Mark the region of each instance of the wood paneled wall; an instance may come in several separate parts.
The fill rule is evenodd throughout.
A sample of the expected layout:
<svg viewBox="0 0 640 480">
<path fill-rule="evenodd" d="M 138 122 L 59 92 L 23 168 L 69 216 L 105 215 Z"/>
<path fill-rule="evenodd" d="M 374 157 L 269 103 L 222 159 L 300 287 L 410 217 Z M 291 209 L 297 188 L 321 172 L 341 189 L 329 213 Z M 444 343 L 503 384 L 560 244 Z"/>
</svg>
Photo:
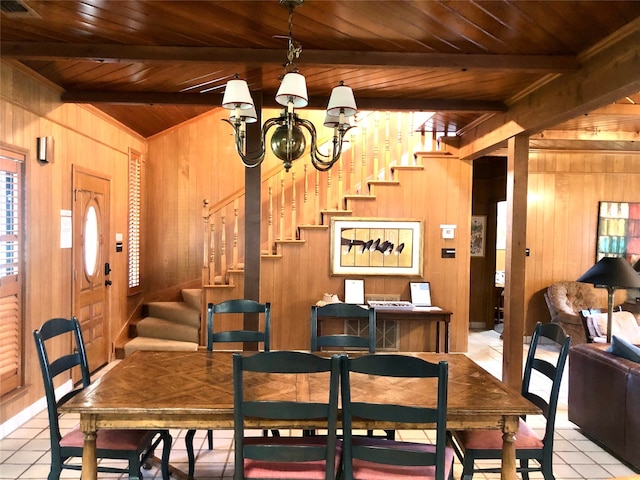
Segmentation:
<svg viewBox="0 0 640 480">
<path fill-rule="evenodd" d="M 424 171 L 395 171 L 399 185 L 376 185 L 376 202 L 355 200 L 348 203 L 353 217 L 386 218 L 408 218 L 424 220 L 424 243 L 423 278 L 431 282 L 433 303 L 454 312 L 451 328 L 451 351 L 466 351 L 468 332 L 469 258 L 469 222 L 471 203 L 471 165 L 452 156 L 436 154 L 432 155 L 424 154 L 423 159 Z M 310 335 L 309 324 L 309 309 L 325 292 L 336 293 L 344 300 L 344 277 L 332 277 L 329 272 L 330 229 L 310 229 L 303 231 L 303 238 L 309 246 L 293 244 L 283 246 L 282 261 L 271 260 L 263 263 L 262 298 L 273 298 L 272 303 L 279 306 L 279 317 L 274 315 L 273 340 L 274 348 L 308 348 Z M 401 294 L 401 299 L 409 299 L 408 277 L 366 276 L 365 281 L 365 294 Z M 445 240 L 441 238 L 440 224 L 457 224 L 455 240 Z M 456 259 L 441 259 L 441 248 L 456 248 Z M 276 318 L 282 323 L 278 327 Z"/>
<path fill-rule="evenodd" d="M 548 321 L 549 315 L 542 295 L 550 283 L 565 280 L 575 280 L 595 263 L 598 210 L 598 201 L 631 202 L 640 202 L 640 153 L 573 152 L 531 151 L 529 163 L 527 246 L 531 252 L 526 264 L 526 289 L 527 315 L 525 332 L 531 333 L 537 320 Z M 595 289 L 602 301 L 602 306 L 606 308 L 606 292 L 602 289 Z M 617 301 L 624 301 L 624 291 L 618 291 Z"/>
<path fill-rule="evenodd" d="M 59 103 L 60 91 L 5 61 L 0 66 L 0 141 L 9 148 L 18 148 L 27 154 L 25 169 L 25 207 L 26 211 L 25 246 L 26 261 L 24 277 L 26 287 L 24 312 L 26 321 L 23 337 L 25 348 L 24 371 L 26 389 L 3 400 L 0 409 L 0 424 L 43 397 L 42 381 L 31 332 L 47 319 L 58 316 L 69 317 L 72 313 L 72 262 L 71 249 L 60 249 L 60 210 L 72 210 L 72 166 L 76 165 L 107 176 L 111 179 L 111 233 L 127 233 L 128 191 L 128 156 L 129 148 L 145 153 L 145 141 L 121 126 L 108 120 L 89 107 Z M 125 301 L 127 290 L 127 252 L 115 253 L 114 239 L 108 239 L 113 284 L 111 288 L 111 337 L 115 338 L 128 320 Z M 36 137 L 51 136 L 55 139 L 54 163 L 41 165 L 35 159 Z M 61 350 L 69 347 L 60 345 Z"/>
<path fill-rule="evenodd" d="M 244 169 L 235 152 L 231 127 L 219 119 L 229 116 L 227 110 L 219 109 L 217 111 L 205 114 L 194 120 L 149 139 L 145 187 L 146 193 L 145 235 L 143 241 L 144 253 L 144 284 L 148 293 L 160 291 L 201 277 L 203 261 L 203 232 L 202 201 L 207 198 L 211 205 L 244 189 Z"/>
<path fill-rule="evenodd" d="M 424 220 L 423 279 L 431 281 L 433 302 L 454 312 L 451 328 L 451 351 L 466 351 L 468 331 L 469 263 L 469 223 L 471 203 L 471 163 L 460 161 L 452 155 L 435 153 L 421 155 L 424 169 L 396 170 L 393 175 L 398 184 L 376 184 L 374 200 L 349 199 L 347 207 L 353 218 L 408 218 Z M 309 319 L 310 307 L 323 297 L 323 293 L 336 293 L 344 300 L 344 276 L 331 276 L 329 267 L 330 241 L 330 216 L 325 216 L 324 222 L 325 228 L 301 227 L 300 242 L 284 242 L 279 245 L 281 255 L 261 258 L 261 300 L 272 303 L 272 348 L 277 349 L 308 349 L 310 340 Z M 365 294 L 400 294 L 402 299 L 409 299 L 408 277 L 365 276 Z M 210 287 L 205 294 L 205 301 L 218 302 L 242 294 L 240 289 L 230 292 L 228 287 Z M 442 240 L 440 228 L 442 224 L 457 225 L 456 236 L 451 240 Z M 441 248 L 456 248 L 456 259 L 441 259 Z"/>
</svg>

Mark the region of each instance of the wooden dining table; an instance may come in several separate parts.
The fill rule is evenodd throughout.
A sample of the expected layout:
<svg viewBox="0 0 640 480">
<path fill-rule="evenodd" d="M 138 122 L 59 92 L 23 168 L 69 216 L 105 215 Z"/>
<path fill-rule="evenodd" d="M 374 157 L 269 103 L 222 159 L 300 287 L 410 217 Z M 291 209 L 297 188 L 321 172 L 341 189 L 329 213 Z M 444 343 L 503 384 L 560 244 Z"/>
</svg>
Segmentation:
<svg viewBox="0 0 640 480">
<path fill-rule="evenodd" d="M 118 363 L 101 377 L 58 409 L 63 413 L 80 414 L 80 427 L 85 436 L 82 463 L 82 480 L 97 480 L 96 430 L 107 428 L 130 429 L 233 429 L 233 397 L 231 352 L 214 352 L 138 351 Z M 463 354 L 409 353 L 431 362 L 447 361 L 449 365 L 447 420 L 447 429 L 499 429 L 503 431 L 502 479 L 516 479 L 516 463 L 513 443 L 520 415 L 541 413 L 537 407 Z M 395 402 L 435 405 L 435 389 L 413 384 L 411 379 L 383 379 L 352 375 L 352 394 L 366 394 L 368 401 Z M 297 375 L 295 382 L 275 375 L 254 381 L 245 377 L 245 395 L 264 400 L 279 398 L 285 391 L 301 401 L 327 399 L 328 377 Z M 424 429 L 434 425 L 364 423 L 354 421 L 354 427 L 364 429 Z M 248 428 L 320 428 L 324 426 L 287 420 L 287 424 L 275 423 L 247 423 Z"/>
</svg>

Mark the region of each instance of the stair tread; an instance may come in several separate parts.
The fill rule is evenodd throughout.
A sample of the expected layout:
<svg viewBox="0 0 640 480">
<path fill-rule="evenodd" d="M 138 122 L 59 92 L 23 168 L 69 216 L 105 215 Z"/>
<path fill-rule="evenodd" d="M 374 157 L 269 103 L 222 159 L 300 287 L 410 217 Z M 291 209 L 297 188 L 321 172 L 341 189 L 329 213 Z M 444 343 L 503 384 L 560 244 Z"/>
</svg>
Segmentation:
<svg viewBox="0 0 640 480">
<path fill-rule="evenodd" d="M 125 356 L 129 355 L 135 351 L 140 350 L 163 351 L 198 351 L 198 343 L 173 340 L 139 336 L 132 339 L 124 345 L 124 350 Z"/>
<path fill-rule="evenodd" d="M 202 307 L 202 288 L 196 289 L 182 289 L 181 293 L 185 304 L 196 310 L 200 312 Z"/>
<path fill-rule="evenodd" d="M 172 302 L 150 302 L 146 304 L 147 316 L 151 317 L 162 318 L 178 323 L 196 327 L 200 327 L 200 311 L 191 307 L 184 302 L 170 301 Z"/>
<path fill-rule="evenodd" d="M 157 317 L 149 316 L 140 320 L 136 325 L 137 335 L 141 337 L 147 337 L 163 339 L 167 339 L 190 342 L 199 342 L 199 328 L 194 326 L 189 325 L 182 323 L 177 323 L 167 319 Z"/>
</svg>

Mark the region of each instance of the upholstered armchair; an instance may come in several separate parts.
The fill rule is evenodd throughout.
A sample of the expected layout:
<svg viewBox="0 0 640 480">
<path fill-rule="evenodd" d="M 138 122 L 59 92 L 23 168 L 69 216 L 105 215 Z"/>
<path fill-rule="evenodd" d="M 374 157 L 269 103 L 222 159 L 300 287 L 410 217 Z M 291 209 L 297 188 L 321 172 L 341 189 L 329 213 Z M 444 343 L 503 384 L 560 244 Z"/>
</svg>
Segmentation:
<svg viewBox="0 0 640 480">
<path fill-rule="evenodd" d="M 579 314 L 581 310 L 597 308 L 598 300 L 591 285 L 573 281 L 561 281 L 550 285 L 544 295 L 551 317 L 551 321 L 560 324 L 568 335 L 570 335 L 572 344 L 586 343 L 587 340 L 583 324 Z"/>
</svg>

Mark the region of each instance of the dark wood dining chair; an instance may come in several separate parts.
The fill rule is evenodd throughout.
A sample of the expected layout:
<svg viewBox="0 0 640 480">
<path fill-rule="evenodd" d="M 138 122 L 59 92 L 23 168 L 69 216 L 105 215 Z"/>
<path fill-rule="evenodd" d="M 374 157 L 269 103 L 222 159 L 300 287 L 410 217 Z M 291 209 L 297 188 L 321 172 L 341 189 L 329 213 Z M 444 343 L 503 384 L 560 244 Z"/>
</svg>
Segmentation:
<svg viewBox="0 0 640 480">
<path fill-rule="evenodd" d="M 376 339 L 376 318 L 375 309 L 369 308 L 354 304 L 342 303 L 334 303 L 321 306 L 311 306 L 311 351 L 319 351 L 326 347 L 331 348 L 350 349 L 354 348 L 359 349 L 366 349 L 371 353 L 375 353 Z M 336 334 L 318 335 L 318 326 L 319 318 L 337 318 L 346 320 L 351 319 L 367 319 L 368 333 L 367 337 L 349 334 Z"/>
<path fill-rule="evenodd" d="M 212 352 L 216 343 L 237 343 L 251 342 L 262 343 L 264 351 L 270 351 L 271 306 L 270 302 L 262 303 L 246 299 L 232 299 L 217 304 L 209 303 L 207 307 L 207 350 Z M 222 314 L 255 314 L 263 316 L 262 328 L 250 330 L 244 328 L 244 317 L 236 315 L 237 328 L 230 330 L 216 330 L 215 323 L 216 317 Z M 196 430 L 189 430 L 185 436 L 188 461 L 188 475 L 193 478 L 195 467 L 195 455 L 193 442 Z M 209 451 L 213 449 L 213 432 L 208 429 L 207 438 Z M 278 435 L 278 431 L 274 431 L 273 435 Z"/>
<path fill-rule="evenodd" d="M 90 385 L 90 373 L 81 330 L 78 320 L 74 317 L 70 319 L 56 318 L 48 320 L 37 330 L 33 332 L 43 379 L 49 420 L 51 451 L 51 466 L 48 480 L 58 480 L 63 469 L 81 470 L 82 466 L 79 462 L 74 464 L 66 463 L 69 459 L 82 456 L 84 440 L 84 433 L 77 427 L 63 435 L 60 430 L 58 407 Z M 127 430 L 101 429 L 97 431 L 96 445 L 97 449 L 96 457 L 106 459 L 122 459 L 128 462 L 128 468 L 98 466 L 98 472 L 128 474 L 129 479 L 143 479 L 140 469 L 152 456 L 159 443 L 163 441 L 163 447 L 161 471 L 163 480 L 169 480 L 169 458 L 172 439 L 168 430 Z M 58 376 L 64 374 L 71 380 L 71 369 L 79 367 L 82 378 L 81 383 L 57 400 L 53 380 Z M 73 335 L 72 353 L 57 355 L 53 353 L 67 348 L 66 337 L 69 333 Z M 58 342 L 54 349 L 46 347 L 51 342 Z"/>
<path fill-rule="evenodd" d="M 207 349 L 212 352 L 214 343 L 245 342 L 252 342 L 263 343 L 263 351 L 270 351 L 271 307 L 269 301 L 263 304 L 256 301 L 244 299 L 234 299 L 215 304 L 210 303 L 208 306 L 207 319 Z M 216 314 L 263 314 L 264 320 L 262 329 L 249 330 L 242 328 L 232 330 L 218 331 L 215 330 L 215 318 Z M 241 327 L 243 321 L 242 317 L 238 317 Z"/>
<path fill-rule="evenodd" d="M 233 354 L 235 466 L 234 479 L 275 479 L 332 480 L 337 477 L 340 463 L 341 443 L 336 436 L 340 358 L 336 355 L 327 358 L 304 352 L 279 351 L 258 353 L 250 356 Z M 264 422 L 285 421 L 295 428 L 307 421 L 322 422 L 322 427 L 327 429 L 327 434 L 322 436 L 281 437 L 247 436 L 245 419 Z M 298 374 L 320 375 L 327 384 L 325 399 L 306 400 L 288 396 L 287 392 L 296 392 L 294 385 Z M 250 375 L 249 382 L 244 381 Z"/>
<path fill-rule="evenodd" d="M 356 304 L 340 303 L 333 303 L 320 306 L 315 305 L 311 307 L 311 352 L 320 351 L 324 348 L 329 350 L 333 349 L 348 350 L 367 350 L 371 353 L 375 353 L 376 341 L 376 316 L 375 309 L 361 306 Z M 368 333 L 366 337 L 353 334 L 332 334 L 318 335 L 319 329 L 319 318 L 329 318 L 347 320 L 367 319 L 367 329 Z M 387 438 L 393 439 L 396 431 L 390 430 L 386 432 Z M 310 435 L 316 434 L 312 429 L 305 432 Z M 369 436 L 373 436 L 373 431 L 369 430 Z"/>
<path fill-rule="evenodd" d="M 446 445 L 447 438 L 446 431 L 448 364 L 443 361 L 436 364 L 414 357 L 402 355 L 380 355 L 364 355 L 356 358 L 341 357 L 341 374 L 343 441 L 343 478 L 347 480 L 432 479 L 439 480 L 452 479 L 454 451 Z M 369 376 L 365 381 L 375 382 L 379 388 L 385 388 L 382 378 L 403 377 L 417 380 L 403 387 L 410 389 L 415 388 L 415 398 L 423 398 L 425 389 L 437 393 L 431 406 L 417 406 L 394 402 L 394 388 L 388 388 L 389 403 L 372 403 L 366 398 L 353 398 L 354 386 L 351 381 L 355 374 Z M 435 444 L 407 442 L 377 438 L 354 436 L 352 426 L 353 417 L 362 420 L 428 424 L 435 424 L 436 440 Z"/>
<path fill-rule="evenodd" d="M 554 323 L 544 324 L 538 323 L 533 333 L 524 371 L 521 394 L 541 409 L 546 421 L 544 435 L 541 439 L 526 421 L 526 416 L 520 419 L 518 431 L 514 442 L 516 457 L 520 464 L 517 470 L 524 480 L 529 479 L 529 472 L 541 472 L 546 480 L 554 480 L 553 469 L 553 446 L 556 412 L 561 382 L 570 346 L 570 339 L 560 325 Z M 471 480 L 475 472 L 500 472 L 500 468 L 480 467 L 474 468 L 474 461 L 485 459 L 502 459 L 502 432 L 498 430 L 470 430 L 468 431 L 452 431 L 451 435 L 454 449 L 463 466 L 462 480 Z M 547 339 L 544 349 L 546 358 L 542 358 L 539 351 L 540 339 Z M 552 362 L 549 358 L 550 345 L 555 345 L 557 354 Z M 549 385 L 545 385 L 545 393 L 540 392 L 540 385 L 545 376 Z M 529 460 L 535 460 L 537 464 L 529 467 Z M 531 380 L 535 376 L 536 387 L 532 386 Z"/>
</svg>

